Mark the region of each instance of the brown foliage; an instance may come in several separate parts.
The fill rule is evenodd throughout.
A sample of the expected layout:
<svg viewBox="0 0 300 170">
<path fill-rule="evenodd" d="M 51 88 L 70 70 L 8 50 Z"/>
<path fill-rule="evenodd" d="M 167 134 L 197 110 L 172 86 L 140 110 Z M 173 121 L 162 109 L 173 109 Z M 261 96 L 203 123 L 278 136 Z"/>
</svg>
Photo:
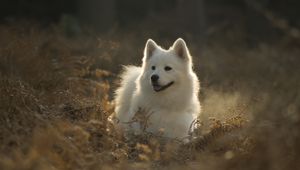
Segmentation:
<svg viewBox="0 0 300 170">
<path fill-rule="evenodd" d="M 188 144 L 175 139 L 168 139 L 158 135 L 145 132 L 139 135 L 124 136 L 117 131 L 108 119 L 113 112 L 112 92 L 117 81 L 116 73 L 121 69 L 117 65 L 135 62 L 140 58 L 144 42 L 137 33 L 121 34 L 116 39 L 114 35 L 101 35 L 102 39 L 90 32 L 71 39 L 65 37 L 60 28 L 54 26 L 45 30 L 37 25 L 19 22 L 13 25 L 0 25 L 0 169 L 139 169 L 179 169 L 183 168 L 196 169 L 275 169 L 291 169 L 299 167 L 299 99 L 299 49 L 289 48 L 283 44 L 267 45 L 263 44 L 253 49 L 240 46 L 236 48 L 218 44 L 205 46 L 202 52 L 198 52 L 197 46 L 191 42 L 192 53 L 201 53 L 201 57 L 195 57 L 195 68 L 202 82 L 201 100 L 203 104 L 203 114 L 200 121 L 195 121 L 192 127 L 194 131 Z M 140 54 L 135 59 L 134 54 Z"/>
</svg>

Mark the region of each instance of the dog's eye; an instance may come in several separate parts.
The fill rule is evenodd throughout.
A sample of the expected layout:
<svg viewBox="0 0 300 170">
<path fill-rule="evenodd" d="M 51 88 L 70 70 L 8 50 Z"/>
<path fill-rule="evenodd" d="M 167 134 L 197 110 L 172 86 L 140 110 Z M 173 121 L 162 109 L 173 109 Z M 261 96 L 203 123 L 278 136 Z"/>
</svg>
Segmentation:
<svg viewBox="0 0 300 170">
<path fill-rule="evenodd" d="M 168 71 L 172 70 L 172 68 L 168 66 L 167 65 L 164 69 L 166 70 L 164 71 Z"/>
<path fill-rule="evenodd" d="M 154 66 L 152 66 L 151 69 L 154 70 L 157 68 Z"/>
</svg>

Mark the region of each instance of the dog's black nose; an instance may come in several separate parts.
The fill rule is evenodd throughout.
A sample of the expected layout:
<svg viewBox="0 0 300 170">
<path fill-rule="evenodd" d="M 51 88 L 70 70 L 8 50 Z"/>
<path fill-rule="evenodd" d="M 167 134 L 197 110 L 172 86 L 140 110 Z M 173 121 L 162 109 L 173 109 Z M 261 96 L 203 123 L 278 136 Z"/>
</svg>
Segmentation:
<svg viewBox="0 0 300 170">
<path fill-rule="evenodd" d="M 151 80 L 152 82 L 156 82 L 159 78 L 159 76 L 155 74 L 151 76 Z"/>
</svg>

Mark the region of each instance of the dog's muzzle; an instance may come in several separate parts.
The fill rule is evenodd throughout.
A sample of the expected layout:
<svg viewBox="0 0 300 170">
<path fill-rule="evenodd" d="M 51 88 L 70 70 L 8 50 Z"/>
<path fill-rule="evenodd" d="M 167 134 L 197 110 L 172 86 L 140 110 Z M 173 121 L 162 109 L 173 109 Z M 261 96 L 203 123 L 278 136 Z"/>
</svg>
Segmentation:
<svg viewBox="0 0 300 170">
<path fill-rule="evenodd" d="M 151 76 L 151 80 L 152 86 L 154 91 L 158 92 L 166 89 L 171 86 L 174 82 L 174 81 L 171 82 L 163 86 L 158 83 L 159 77 L 159 76 L 155 74 Z"/>
<path fill-rule="evenodd" d="M 158 84 L 157 82 L 152 82 L 152 84 L 153 90 L 157 92 L 162 91 L 166 89 L 175 83 L 174 82 L 174 81 L 171 82 L 163 86 Z"/>
</svg>

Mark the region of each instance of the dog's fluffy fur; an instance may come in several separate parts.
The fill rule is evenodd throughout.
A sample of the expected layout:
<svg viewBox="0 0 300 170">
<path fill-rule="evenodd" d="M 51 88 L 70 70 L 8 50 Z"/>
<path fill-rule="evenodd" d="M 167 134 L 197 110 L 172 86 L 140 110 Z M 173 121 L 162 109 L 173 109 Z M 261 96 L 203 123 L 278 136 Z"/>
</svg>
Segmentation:
<svg viewBox="0 0 300 170">
<path fill-rule="evenodd" d="M 199 88 L 199 81 L 192 69 L 192 58 L 184 40 L 179 37 L 168 50 L 163 49 L 150 39 L 147 41 L 144 52 L 143 63 L 141 67 L 131 66 L 125 67 L 125 70 L 121 76 L 121 85 L 116 91 L 115 101 L 116 105 L 116 118 L 120 120 L 117 126 L 121 129 L 133 130 L 135 132 L 139 132 L 142 130 L 155 133 L 160 131 L 164 136 L 174 138 L 182 138 L 187 137 L 192 122 L 197 118 L 200 113 L 200 103 L 198 98 Z M 146 120 L 132 123 L 134 118 L 138 112 Z M 143 126 L 141 122 L 145 123 Z"/>
</svg>

